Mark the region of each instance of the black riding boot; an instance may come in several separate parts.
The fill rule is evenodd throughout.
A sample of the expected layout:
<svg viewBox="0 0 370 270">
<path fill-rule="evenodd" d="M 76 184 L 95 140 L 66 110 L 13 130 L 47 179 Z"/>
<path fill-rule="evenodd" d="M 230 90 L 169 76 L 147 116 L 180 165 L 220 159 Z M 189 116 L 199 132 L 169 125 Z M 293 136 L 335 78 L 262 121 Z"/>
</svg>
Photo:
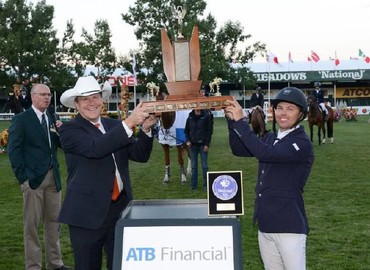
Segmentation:
<svg viewBox="0 0 370 270">
<path fill-rule="evenodd" d="M 327 114 L 324 110 L 322 113 L 323 113 L 323 120 L 326 121 L 327 121 Z"/>
</svg>

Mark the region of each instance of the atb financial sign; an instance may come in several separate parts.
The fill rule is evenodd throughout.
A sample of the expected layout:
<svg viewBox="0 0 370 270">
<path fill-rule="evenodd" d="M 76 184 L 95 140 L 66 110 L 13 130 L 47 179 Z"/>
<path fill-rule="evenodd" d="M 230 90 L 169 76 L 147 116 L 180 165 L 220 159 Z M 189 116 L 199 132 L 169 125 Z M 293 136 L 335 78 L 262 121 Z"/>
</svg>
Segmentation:
<svg viewBox="0 0 370 270">
<path fill-rule="evenodd" d="M 122 261 L 122 270 L 144 270 L 148 269 L 153 270 L 202 270 L 206 269 L 219 270 L 234 270 L 233 230 L 232 226 L 154 226 L 152 227 L 124 227 L 123 238 Z"/>
</svg>

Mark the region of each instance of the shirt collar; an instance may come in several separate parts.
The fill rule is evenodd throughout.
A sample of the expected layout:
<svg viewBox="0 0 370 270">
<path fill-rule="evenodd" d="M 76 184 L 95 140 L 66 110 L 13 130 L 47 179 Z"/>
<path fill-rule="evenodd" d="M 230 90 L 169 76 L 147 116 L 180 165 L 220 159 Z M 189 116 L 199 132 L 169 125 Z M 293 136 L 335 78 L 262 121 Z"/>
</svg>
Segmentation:
<svg viewBox="0 0 370 270">
<path fill-rule="evenodd" d="M 44 114 L 45 113 L 46 115 L 46 110 L 43 112 L 42 112 L 32 105 L 32 108 L 36 114 L 39 119 L 41 119 L 43 113 Z"/>
<path fill-rule="evenodd" d="M 291 132 L 300 127 L 299 126 L 299 125 L 296 126 L 290 129 L 285 131 L 280 131 L 279 129 L 277 137 L 279 140 L 283 138 Z"/>
</svg>

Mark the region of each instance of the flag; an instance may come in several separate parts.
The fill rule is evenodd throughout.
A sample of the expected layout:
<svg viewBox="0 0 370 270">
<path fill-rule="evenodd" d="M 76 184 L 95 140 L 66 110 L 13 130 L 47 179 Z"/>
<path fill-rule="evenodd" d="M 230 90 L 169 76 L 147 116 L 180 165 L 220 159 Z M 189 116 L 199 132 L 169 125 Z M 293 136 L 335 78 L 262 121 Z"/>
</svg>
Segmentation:
<svg viewBox="0 0 370 270">
<path fill-rule="evenodd" d="M 321 59 L 320 58 L 318 54 L 316 52 L 312 51 L 311 52 L 311 57 L 312 61 L 317 62 Z"/>
<path fill-rule="evenodd" d="M 291 56 L 291 52 L 289 52 L 288 57 L 288 61 L 291 63 L 293 63 L 292 57 Z"/>
<path fill-rule="evenodd" d="M 336 51 L 335 50 L 335 55 L 334 62 L 337 67 L 340 63 L 340 60 L 338 59 Z"/>
<path fill-rule="evenodd" d="M 277 55 L 276 57 L 273 53 L 269 52 L 266 57 L 267 62 L 270 63 L 280 64 L 278 60 Z"/>
<path fill-rule="evenodd" d="M 366 63 L 370 63 L 370 57 L 365 54 L 360 48 L 359 51 L 359 57 L 363 58 L 363 59 Z"/>
<path fill-rule="evenodd" d="M 313 60 L 309 57 L 311 56 L 308 56 L 307 61 L 311 62 Z"/>
</svg>

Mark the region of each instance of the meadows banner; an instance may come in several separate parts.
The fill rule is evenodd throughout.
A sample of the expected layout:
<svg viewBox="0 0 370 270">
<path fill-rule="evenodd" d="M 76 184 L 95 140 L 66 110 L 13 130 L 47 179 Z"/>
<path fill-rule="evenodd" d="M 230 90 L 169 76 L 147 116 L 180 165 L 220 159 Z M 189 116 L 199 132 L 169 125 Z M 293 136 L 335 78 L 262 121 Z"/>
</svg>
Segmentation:
<svg viewBox="0 0 370 270">
<path fill-rule="evenodd" d="M 370 70 L 366 69 L 359 69 L 357 70 L 351 70 L 317 71 L 303 71 L 281 72 L 273 72 L 255 73 L 256 79 L 257 77 L 257 82 L 268 82 L 266 81 L 275 82 L 287 82 L 292 81 L 296 82 L 329 81 L 331 82 L 336 81 L 343 81 L 370 80 Z"/>
</svg>

